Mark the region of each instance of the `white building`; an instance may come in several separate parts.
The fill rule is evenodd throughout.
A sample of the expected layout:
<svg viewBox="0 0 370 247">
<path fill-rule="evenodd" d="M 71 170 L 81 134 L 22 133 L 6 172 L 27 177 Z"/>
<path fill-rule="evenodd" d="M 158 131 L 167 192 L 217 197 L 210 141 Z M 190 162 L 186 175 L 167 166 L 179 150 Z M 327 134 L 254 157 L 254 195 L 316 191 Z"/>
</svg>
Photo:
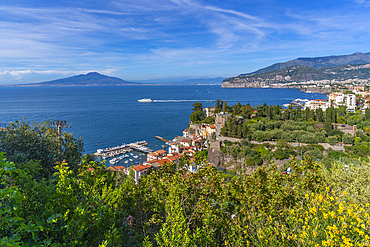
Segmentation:
<svg viewBox="0 0 370 247">
<path fill-rule="evenodd" d="M 353 94 L 348 94 L 343 96 L 346 96 L 344 97 L 344 101 L 347 107 L 355 107 L 356 105 L 356 96 Z"/>
<path fill-rule="evenodd" d="M 328 108 L 330 107 L 330 102 L 327 102 L 323 100 L 317 99 L 310 101 L 305 104 L 305 108 L 309 108 L 311 110 L 322 109 L 324 111 Z"/>
<path fill-rule="evenodd" d="M 135 178 L 134 179 L 136 183 L 139 181 L 140 176 L 141 176 L 146 173 L 151 166 L 149 165 L 144 165 L 140 164 L 133 167 L 133 169 L 135 174 Z"/>
<path fill-rule="evenodd" d="M 351 109 L 356 107 L 356 95 L 352 94 L 333 93 L 329 95 L 329 101 L 331 101 L 334 107 L 342 106 L 346 106 L 347 108 L 351 108 Z"/>
</svg>

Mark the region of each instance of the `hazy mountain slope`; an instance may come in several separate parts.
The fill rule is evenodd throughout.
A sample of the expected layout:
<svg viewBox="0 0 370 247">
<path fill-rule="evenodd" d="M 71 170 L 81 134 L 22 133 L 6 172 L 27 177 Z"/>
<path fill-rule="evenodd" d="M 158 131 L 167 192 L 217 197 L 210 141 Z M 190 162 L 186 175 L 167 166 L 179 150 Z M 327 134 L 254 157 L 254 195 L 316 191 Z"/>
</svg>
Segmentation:
<svg viewBox="0 0 370 247">
<path fill-rule="evenodd" d="M 16 86 L 109 86 L 132 85 L 140 85 L 140 83 L 126 81 L 119 78 L 103 75 L 96 72 L 90 72 L 90 73 L 78 75 L 62 79 L 60 79 L 49 81 L 38 83 L 18 85 Z"/>
<path fill-rule="evenodd" d="M 277 70 L 289 67 L 296 65 L 303 65 L 311 67 L 316 69 L 326 67 L 333 67 L 342 65 L 353 64 L 363 64 L 370 63 L 370 52 L 368 53 L 356 53 L 349 55 L 331 56 L 323 57 L 303 58 L 299 58 L 285 62 L 279 63 L 274 64 L 251 73 L 241 74 L 240 76 L 263 73 L 266 72 Z"/>
<path fill-rule="evenodd" d="M 304 82 L 312 80 L 330 80 L 334 79 L 338 80 L 355 79 L 353 78 L 366 79 L 370 78 L 370 64 L 364 64 L 362 65 L 344 65 L 333 67 L 328 67 L 316 69 L 305 65 L 297 65 L 277 70 L 262 73 L 237 76 L 225 79 L 222 84 L 222 87 L 228 88 L 229 87 L 250 87 L 252 88 L 268 86 L 272 84 L 288 82 Z"/>
</svg>

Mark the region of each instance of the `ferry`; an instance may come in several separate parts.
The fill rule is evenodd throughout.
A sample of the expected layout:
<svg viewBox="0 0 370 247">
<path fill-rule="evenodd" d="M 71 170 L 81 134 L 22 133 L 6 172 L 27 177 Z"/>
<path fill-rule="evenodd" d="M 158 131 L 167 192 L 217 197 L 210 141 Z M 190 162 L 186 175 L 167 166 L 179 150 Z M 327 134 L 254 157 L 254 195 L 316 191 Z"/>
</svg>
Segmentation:
<svg viewBox="0 0 370 247">
<path fill-rule="evenodd" d="M 138 102 L 145 103 L 149 103 L 153 101 L 152 99 L 148 98 L 142 98 L 144 99 L 139 99 Z"/>
</svg>

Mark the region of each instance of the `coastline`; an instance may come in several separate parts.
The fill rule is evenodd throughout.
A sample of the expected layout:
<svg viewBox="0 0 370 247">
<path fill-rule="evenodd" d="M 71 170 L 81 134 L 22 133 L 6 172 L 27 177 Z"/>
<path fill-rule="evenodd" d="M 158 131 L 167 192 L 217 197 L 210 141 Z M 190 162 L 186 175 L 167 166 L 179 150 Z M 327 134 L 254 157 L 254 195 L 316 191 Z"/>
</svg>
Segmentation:
<svg viewBox="0 0 370 247">
<path fill-rule="evenodd" d="M 100 84 L 80 85 L 76 84 L 68 85 L 42 85 L 22 84 L 17 84 L 15 85 L 0 85 L 0 87 L 23 87 L 54 87 L 52 88 L 59 87 L 120 87 L 129 86 L 127 87 L 136 86 L 220 86 L 223 84 L 124 84 L 110 85 Z"/>
<path fill-rule="evenodd" d="M 238 87 L 221 86 L 221 88 L 228 89 L 246 89 L 250 88 L 267 89 L 284 89 L 299 90 L 304 93 L 320 94 L 327 95 L 331 93 L 331 90 L 323 90 L 319 88 L 310 87 L 305 89 L 301 87 L 290 86 L 284 87 L 265 86 L 263 87 L 246 87 L 242 86 Z"/>
</svg>

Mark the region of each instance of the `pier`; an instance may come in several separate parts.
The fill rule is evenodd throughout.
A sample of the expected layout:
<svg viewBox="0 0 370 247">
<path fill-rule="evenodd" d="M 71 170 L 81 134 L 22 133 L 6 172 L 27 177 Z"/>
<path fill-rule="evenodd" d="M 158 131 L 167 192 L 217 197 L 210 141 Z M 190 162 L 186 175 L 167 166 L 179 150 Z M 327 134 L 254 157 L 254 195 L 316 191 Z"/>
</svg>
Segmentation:
<svg viewBox="0 0 370 247">
<path fill-rule="evenodd" d="M 139 141 L 134 143 L 129 144 L 130 148 L 134 149 L 139 151 L 149 153 L 154 151 L 144 146 L 148 145 L 149 144 L 145 141 Z"/>
<path fill-rule="evenodd" d="M 154 137 L 165 142 L 169 142 L 169 141 L 159 136 L 156 136 Z"/>
</svg>

